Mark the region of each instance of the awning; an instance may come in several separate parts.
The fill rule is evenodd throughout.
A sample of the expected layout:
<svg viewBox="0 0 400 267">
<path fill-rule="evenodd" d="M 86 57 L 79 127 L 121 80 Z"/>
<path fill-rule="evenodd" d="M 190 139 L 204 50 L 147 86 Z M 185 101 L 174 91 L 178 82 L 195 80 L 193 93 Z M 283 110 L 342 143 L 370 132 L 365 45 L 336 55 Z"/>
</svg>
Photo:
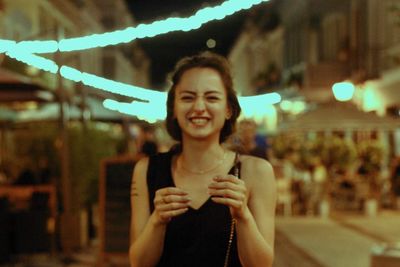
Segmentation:
<svg viewBox="0 0 400 267">
<path fill-rule="evenodd" d="M 30 101 L 45 102 L 54 100 L 54 93 L 46 89 L 40 85 L 34 82 L 29 78 L 10 71 L 0 67 L 0 103 L 9 102 L 21 102 Z"/>
<path fill-rule="evenodd" d="M 59 119 L 60 113 L 59 115 L 60 110 L 59 103 L 44 103 L 36 109 L 20 111 L 16 116 L 14 121 L 18 122 L 43 121 L 53 121 Z M 125 119 L 126 120 L 133 120 L 133 118 L 123 114 L 110 110 L 106 109 L 102 104 L 102 100 L 97 98 L 88 96 L 86 101 L 86 105 L 89 112 L 89 116 L 91 121 L 114 122 L 121 122 Z M 81 117 L 81 111 L 77 104 L 73 105 L 71 104 L 66 106 L 65 113 L 69 120 L 79 120 Z"/>
</svg>

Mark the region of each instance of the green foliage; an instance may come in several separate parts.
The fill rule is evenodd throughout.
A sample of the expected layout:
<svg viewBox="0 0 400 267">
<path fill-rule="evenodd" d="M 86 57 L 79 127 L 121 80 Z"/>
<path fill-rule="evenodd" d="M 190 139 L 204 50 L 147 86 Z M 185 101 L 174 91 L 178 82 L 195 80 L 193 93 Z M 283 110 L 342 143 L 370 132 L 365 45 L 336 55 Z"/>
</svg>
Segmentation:
<svg viewBox="0 0 400 267">
<path fill-rule="evenodd" d="M 372 174 L 376 173 L 380 170 L 382 161 L 384 156 L 384 148 L 376 141 L 363 141 L 365 142 L 361 142 L 358 146 L 358 153 L 360 162 L 363 167 L 363 170 L 368 174 Z"/>
<path fill-rule="evenodd" d="M 388 6 L 389 14 L 391 14 L 394 19 L 397 26 L 400 26 L 400 4 L 398 3 L 393 3 L 393 4 Z"/>
<path fill-rule="evenodd" d="M 73 196 L 77 198 L 76 205 L 89 205 L 96 202 L 98 199 L 98 187 L 100 164 L 102 159 L 113 156 L 117 153 L 117 147 L 120 138 L 112 136 L 107 130 L 102 130 L 95 127 L 95 124 L 91 124 L 85 129 L 80 125 L 75 125 L 69 128 L 70 166 L 70 172 L 72 192 Z"/>
<path fill-rule="evenodd" d="M 300 148 L 300 143 L 301 143 L 298 137 L 289 135 L 278 135 L 273 138 L 272 143 L 272 149 L 275 157 L 279 159 L 283 159 L 289 156 L 293 153 L 297 152 Z"/>
<path fill-rule="evenodd" d="M 80 123 L 72 124 L 68 127 L 69 145 L 69 166 L 72 195 L 72 209 L 77 210 L 86 205 L 90 205 L 98 200 L 98 187 L 100 163 L 103 158 L 110 157 L 117 154 L 117 148 L 121 141 L 121 137 L 114 136 L 106 129 L 99 129 L 95 123 L 91 124 L 85 130 Z M 35 123 L 31 125 L 27 125 L 24 129 L 18 129 L 14 130 L 14 150 L 17 160 L 23 158 L 33 167 L 33 171 L 37 170 L 38 166 L 38 160 L 46 157 L 49 161 L 50 172 L 56 180 L 57 186 L 61 186 L 60 177 L 61 177 L 60 164 L 60 131 L 56 122 L 48 122 L 46 123 Z"/>
<path fill-rule="evenodd" d="M 56 148 L 57 144 L 58 129 L 55 123 L 44 122 L 42 123 L 36 123 L 33 125 L 27 125 L 22 128 L 15 129 L 13 130 L 14 142 L 14 151 L 16 159 L 25 159 L 28 161 L 28 165 L 32 167 L 34 172 L 38 167 L 39 159 L 47 157 L 51 175 L 55 177 L 60 176 L 59 154 Z M 19 166 L 19 168 L 23 168 L 25 166 Z"/>
<path fill-rule="evenodd" d="M 316 158 L 320 158 L 323 164 L 329 169 L 342 172 L 345 171 L 352 166 L 357 158 L 357 151 L 354 143 L 350 140 L 346 140 L 336 136 L 330 136 L 318 137 L 313 140 L 303 140 L 298 137 L 293 137 L 283 135 L 275 137 L 272 147 L 274 154 L 278 159 L 282 159 L 286 157 L 290 154 L 294 154 L 298 156 L 290 157 L 296 161 L 294 163 L 297 168 L 305 170 L 310 170 L 313 166 L 315 164 Z"/>
<path fill-rule="evenodd" d="M 353 141 L 344 139 L 336 136 L 328 137 L 327 143 L 327 147 L 325 157 L 323 161 L 326 165 L 340 172 L 344 172 L 350 168 L 356 162 L 357 156 L 357 152 L 356 147 Z"/>
</svg>

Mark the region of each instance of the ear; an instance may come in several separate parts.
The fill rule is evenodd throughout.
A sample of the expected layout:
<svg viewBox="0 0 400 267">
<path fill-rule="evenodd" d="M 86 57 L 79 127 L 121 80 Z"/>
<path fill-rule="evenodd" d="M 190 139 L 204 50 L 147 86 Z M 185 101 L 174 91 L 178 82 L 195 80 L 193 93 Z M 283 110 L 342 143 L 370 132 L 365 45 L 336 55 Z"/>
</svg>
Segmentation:
<svg viewBox="0 0 400 267">
<path fill-rule="evenodd" d="M 231 118 L 232 114 L 230 107 L 227 107 L 225 118 L 227 120 L 229 120 Z"/>
</svg>

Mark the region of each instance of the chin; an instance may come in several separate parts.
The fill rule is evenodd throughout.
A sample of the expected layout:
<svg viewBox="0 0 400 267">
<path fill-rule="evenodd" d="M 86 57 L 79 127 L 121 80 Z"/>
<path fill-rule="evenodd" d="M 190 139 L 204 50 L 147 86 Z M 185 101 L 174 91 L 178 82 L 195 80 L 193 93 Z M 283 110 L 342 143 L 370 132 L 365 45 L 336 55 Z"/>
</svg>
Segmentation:
<svg viewBox="0 0 400 267">
<path fill-rule="evenodd" d="M 191 129 L 185 133 L 186 136 L 191 139 L 202 140 L 207 140 L 211 139 L 216 136 L 219 141 L 219 137 L 220 131 L 213 131 L 206 129 Z"/>
</svg>

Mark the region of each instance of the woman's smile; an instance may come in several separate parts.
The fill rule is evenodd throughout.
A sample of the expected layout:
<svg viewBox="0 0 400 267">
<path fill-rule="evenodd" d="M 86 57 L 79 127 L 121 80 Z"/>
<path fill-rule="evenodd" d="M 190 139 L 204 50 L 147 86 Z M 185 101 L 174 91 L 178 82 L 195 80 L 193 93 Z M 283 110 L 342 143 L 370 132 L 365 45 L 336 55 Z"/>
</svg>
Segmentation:
<svg viewBox="0 0 400 267">
<path fill-rule="evenodd" d="M 203 117 L 193 117 L 189 118 L 189 121 L 195 126 L 205 126 L 210 120 L 209 118 Z"/>
</svg>

